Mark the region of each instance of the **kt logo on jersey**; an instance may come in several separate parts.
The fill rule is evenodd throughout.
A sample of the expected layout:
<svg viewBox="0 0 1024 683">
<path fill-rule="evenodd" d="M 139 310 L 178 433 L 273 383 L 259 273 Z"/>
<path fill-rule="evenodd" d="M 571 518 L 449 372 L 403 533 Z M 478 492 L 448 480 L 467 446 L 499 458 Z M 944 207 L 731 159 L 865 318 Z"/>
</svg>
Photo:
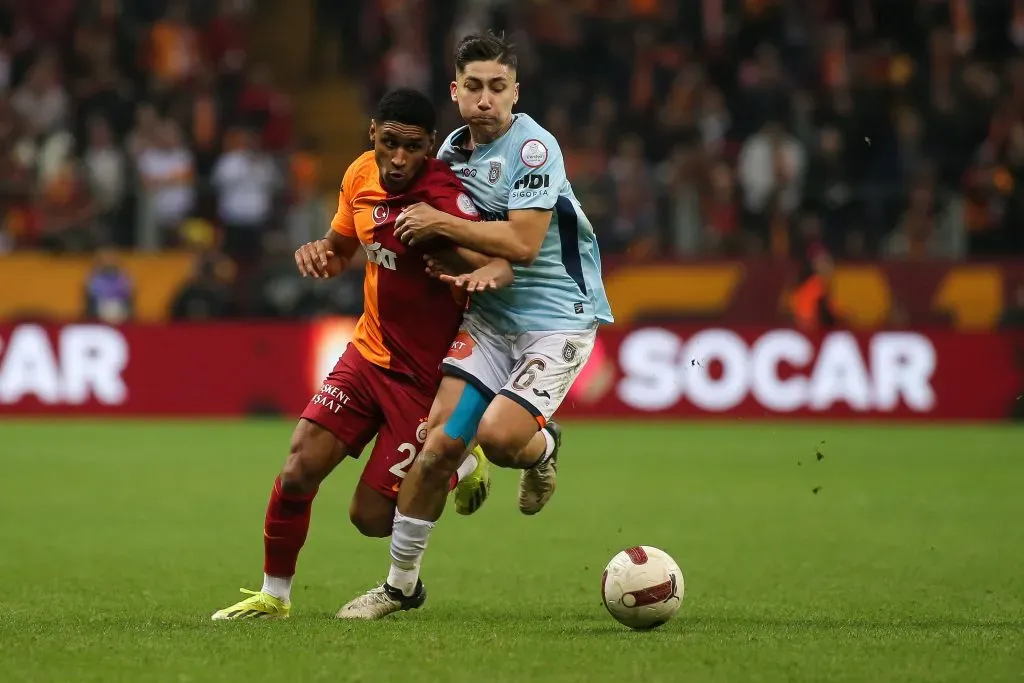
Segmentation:
<svg viewBox="0 0 1024 683">
<path fill-rule="evenodd" d="M 362 245 L 368 261 L 386 269 L 393 271 L 397 270 L 397 256 L 395 252 L 384 247 L 378 242 L 373 242 L 375 243 Z"/>
</svg>

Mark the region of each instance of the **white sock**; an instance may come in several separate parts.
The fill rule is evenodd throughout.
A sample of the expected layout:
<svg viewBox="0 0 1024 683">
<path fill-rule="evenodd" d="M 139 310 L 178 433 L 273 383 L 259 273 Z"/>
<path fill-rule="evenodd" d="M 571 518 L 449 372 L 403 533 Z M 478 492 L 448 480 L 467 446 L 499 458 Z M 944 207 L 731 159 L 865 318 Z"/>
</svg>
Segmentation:
<svg viewBox="0 0 1024 683">
<path fill-rule="evenodd" d="M 476 456 L 472 453 L 470 453 L 459 467 L 457 471 L 457 478 L 460 482 L 472 473 L 476 468 L 478 463 Z"/>
<path fill-rule="evenodd" d="M 550 456 L 553 452 L 556 445 L 555 440 L 550 431 L 546 429 L 540 429 L 541 433 L 543 434 L 545 441 L 545 445 L 544 456 Z"/>
<path fill-rule="evenodd" d="M 543 434 L 545 441 L 545 446 L 544 451 L 534 467 L 540 466 L 548 460 L 552 454 L 555 448 L 555 440 L 551 433 L 546 429 L 542 429 L 539 431 Z"/>
<path fill-rule="evenodd" d="M 292 583 L 292 577 L 275 577 L 265 574 L 262 591 L 280 600 L 285 603 L 290 603 L 290 594 Z"/>
<path fill-rule="evenodd" d="M 390 548 L 392 561 L 387 580 L 388 584 L 400 590 L 406 596 L 413 596 L 419 576 L 420 566 L 430 532 L 434 526 L 434 522 L 407 517 L 396 510 L 393 525 Z"/>
</svg>

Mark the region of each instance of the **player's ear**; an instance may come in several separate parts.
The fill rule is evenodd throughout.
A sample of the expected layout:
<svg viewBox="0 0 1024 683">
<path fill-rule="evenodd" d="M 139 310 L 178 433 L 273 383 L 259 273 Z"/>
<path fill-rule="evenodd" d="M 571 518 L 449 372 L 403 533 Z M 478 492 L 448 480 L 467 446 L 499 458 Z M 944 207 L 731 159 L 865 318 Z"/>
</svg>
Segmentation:
<svg viewBox="0 0 1024 683">
<path fill-rule="evenodd" d="M 514 83 L 513 100 L 513 106 L 518 102 L 520 91 L 520 86 L 518 82 Z"/>
<path fill-rule="evenodd" d="M 457 103 L 457 82 L 453 80 L 450 84 L 450 96 L 452 101 Z"/>
<path fill-rule="evenodd" d="M 375 143 L 375 121 L 371 118 L 369 129 L 369 136 L 371 143 Z"/>
</svg>

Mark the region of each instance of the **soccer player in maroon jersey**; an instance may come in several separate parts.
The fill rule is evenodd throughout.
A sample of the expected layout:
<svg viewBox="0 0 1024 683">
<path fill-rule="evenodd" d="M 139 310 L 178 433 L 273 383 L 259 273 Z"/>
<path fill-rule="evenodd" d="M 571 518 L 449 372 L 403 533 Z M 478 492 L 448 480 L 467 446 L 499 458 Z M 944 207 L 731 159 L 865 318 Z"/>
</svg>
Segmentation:
<svg viewBox="0 0 1024 683">
<path fill-rule="evenodd" d="M 298 555 L 307 537 L 312 503 L 321 482 L 346 457 L 358 458 L 371 439 L 377 437 L 349 508 L 352 522 L 364 535 L 381 537 L 390 535 L 398 489 L 427 436 L 426 420 L 441 379 L 440 364 L 459 328 L 465 306 L 465 292 L 504 286 L 513 280 L 509 262 L 489 257 L 437 240 L 428 246 L 432 255 L 471 275 L 457 279 L 458 288 L 427 274 L 424 250 L 404 245 L 395 235 L 395 221 L 404 207 L 420 202 L 469 220 L 479 220 L 479 214 L 457 177 L 445 163 L 428 157 L 434 143 L 435 112 L 431 101 L 412 89 L 399 89 L 383 97 L 369 129 L 374 148 L 354 161 L 344 176 L 336 215 L 325 237 L 296 251 L 296 263 L 303 276 L 322 278 L 339 274 L 358 247 L 366 252 L 365 305 L 352 341 L 301 416 L 292 437 L 290 452 L 272 490 L 264 524 L 264 582 L 261 591 L 244 591 L 250 596 L 212 615 L 214 620 L 287 617 L 291 610 L 290 592 Z M 489 489 L 487 463 L 479 449 L 467 456 L 453 481 L 457 511 L 468 515 L 478 509 Z"/>
</svg>

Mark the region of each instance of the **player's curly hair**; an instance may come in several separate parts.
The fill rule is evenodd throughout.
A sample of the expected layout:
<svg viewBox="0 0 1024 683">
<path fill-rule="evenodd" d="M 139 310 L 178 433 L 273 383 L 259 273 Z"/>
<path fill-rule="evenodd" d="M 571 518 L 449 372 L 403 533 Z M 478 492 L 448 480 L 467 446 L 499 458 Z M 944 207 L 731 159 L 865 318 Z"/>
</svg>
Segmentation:
<svg viewBox="0 0 1024 683">
<path fill-rule="evenodd" d="M 412 88 L 402 87 L 390 91 L 383 96 L 379 102 L 373 117 L 376 122 L 382 123 L 387 121 L 420 127 L 429 133 L 435 131 L 436 125 L 436 110 L 431 100 L 424 94 Z"/>
<path fill-rule="evenodd" d="M 499 36 L 489 30 L 486 34 L 473 34 L 465 36 L 456 46 L 454 55 L 456 68 L 459 73 L 463 72 L 467 64 L 480 61 L 495 61 L 516 71 L 518 65 L 518 59 L 514 45 L 505 38 L 504 33 Z"/>
</svg>

